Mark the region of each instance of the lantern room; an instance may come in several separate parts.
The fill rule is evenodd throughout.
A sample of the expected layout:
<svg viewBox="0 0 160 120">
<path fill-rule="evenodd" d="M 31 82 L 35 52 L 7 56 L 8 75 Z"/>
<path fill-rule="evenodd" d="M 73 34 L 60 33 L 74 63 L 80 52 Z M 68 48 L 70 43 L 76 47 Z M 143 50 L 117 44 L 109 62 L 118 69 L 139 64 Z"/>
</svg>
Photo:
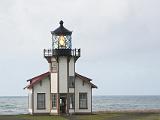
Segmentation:
<svg viewBox="0 0 160 120">
<path fill-rule="evenodd" d="M 52 49 L 72 49 L 71 37 L 72 33 L 71 31 L 66 29 L 63 25 L 63 21 L 62 20 L 59 22 L 60 26 L 58 28 L 53 31 L 51 31 L 52 37 Z"/>
<path fill-rule="evenodd" d="M 80 56 L 80 49 L 72 49 L 72 41 L 71 34 L 72 36 L 72 31 L 71 31 L 67 29 L 63 26 L 63 22 L 62 20 L 59 22 L 60 26 L 58 28 L 53 31 L 51 31 L 52 37 L 52 48 L 50 49 L 44 49 L 44 57 L 48 60 L 46 61 L 51 62 L 51 58 L 54 57 L 57 59 L 57 58 L 61 56 L 73 57 L 75 58 L 75 62 Z"/>
</svg>

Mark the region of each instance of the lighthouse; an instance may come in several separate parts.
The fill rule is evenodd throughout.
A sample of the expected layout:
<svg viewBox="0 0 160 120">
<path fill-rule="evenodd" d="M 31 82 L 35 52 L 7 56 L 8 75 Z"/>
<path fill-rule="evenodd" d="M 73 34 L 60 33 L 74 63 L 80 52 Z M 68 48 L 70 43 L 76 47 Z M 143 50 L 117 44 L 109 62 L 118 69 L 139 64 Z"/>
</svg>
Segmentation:
<svg viewBox="0 0 160 120">
<path fill-rule="evenodd" d="M 63 21 L 60 21 L 60 26 L 56 29 L 53 31 L 51 31 L 52 37 L 52 49 L 50 50 L 44 50 L 44 57 L 46 58 L 49 63 L 50 72 L 51 76 L 51 86 L 52 102 L 55 103 L 57 103 L 57 105 L 55 104 L 55 108 L 54 113 L 55 111 L 59 114 L 60 113 L 69 113 L 69 100 L 74 99 L 75 99 L 72 94 L 73 93 L 75 93 L 75 88 L 74 90 L 75 84 L 75 64 L 77 60 L 80 56 L 80 49 L 72 49 L 72 36 L 71 38 L 72 33 L 70 30 L 66 29 L 63 25 Z"/>
<path fill-rule="evenodd" d="M 28 92 L 28 99 L 29 103 L 28 107 L 30 115 L 31 114 L 47 114 L 54 115 L 69 114 L 92 113 L 92 88 L 97 88 L 97 86 L 92 83 L 92 79 L 80 74 L 75 71 L 76 63 L 81 54 L 81 50 L 80 49 L 72 48 L 72 31 L 69 30 L 65 28 L 63 24 L 64 24 L 62 20 L 59 23 L 59 27 L 53 31 L 51 31 L 52 39 L 52 43 L 51 41 L 52 46 L 51 49 L 44 49 L 44 53 L 43 54 L 49 65 L 49 69 L 48 71 L 44 73 L 27 80 L 29 83 L 25 88 L 27 88 Z"/>
</svg>

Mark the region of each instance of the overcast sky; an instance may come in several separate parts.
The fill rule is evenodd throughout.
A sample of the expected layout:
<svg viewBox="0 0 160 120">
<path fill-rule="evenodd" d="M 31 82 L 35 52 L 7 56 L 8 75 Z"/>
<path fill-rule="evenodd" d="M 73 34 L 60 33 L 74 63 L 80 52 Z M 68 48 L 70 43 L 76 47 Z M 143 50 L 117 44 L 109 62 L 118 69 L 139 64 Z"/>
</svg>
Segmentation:
<svg viewBox="0 0 160 120">
<path fill-rule="evenodd" d="M 48 63 L 43 57 L 43 48 L 51 48 L 51 36 L 50 31 L 56 29 L 59 25 L 59 21 L 62 19 L 66 28 L 73 31 L 72 40 L 73 48 L 81 48 L 82 57 L 77 61 L 76 68 L 77 72 L 88 77 L 92 78 L 94 83 L 99 87 L 93 91 L 94 95 L 160 95 L 160 6 L 160 0 L 0 0 L 0 73 L 1 77 L 0 82 L 0 96 L 27 95 L 27 92 L 22 89 L 26 84 L 26 80 L 42 73 L 48 71 Z"/>
</svg>

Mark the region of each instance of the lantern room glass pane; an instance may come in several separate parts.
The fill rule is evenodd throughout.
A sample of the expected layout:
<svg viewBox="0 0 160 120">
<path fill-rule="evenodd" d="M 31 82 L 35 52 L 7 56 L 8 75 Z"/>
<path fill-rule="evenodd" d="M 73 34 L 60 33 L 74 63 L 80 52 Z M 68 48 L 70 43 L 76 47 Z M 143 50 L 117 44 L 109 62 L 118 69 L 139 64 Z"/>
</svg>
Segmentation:
<svg viewBox="0 0 160 120">
<path fill-rule="evenodd" d="M 66 37 L 68 44 L 67 44 L 69 49 L 73 48 L 72 47 L 71 39 L 72 39 L 70 35 L 66 35 Z"/>
<path fill-rule="evenodd" d="M 64 35 L 59 36 L 57 35 L 53 35 L 52 38 L 52 48 L 55 49 L 71 49 L 72 47 L 71 40 L 71 36 L 70 35 L 62 36 Z"/>
<path fill-rule="evenodd" d="M 55 35 L 53 35 L 52 38 L 52 48 L 54 49 L 58 49 L 58 37 Z"/>
</svg>

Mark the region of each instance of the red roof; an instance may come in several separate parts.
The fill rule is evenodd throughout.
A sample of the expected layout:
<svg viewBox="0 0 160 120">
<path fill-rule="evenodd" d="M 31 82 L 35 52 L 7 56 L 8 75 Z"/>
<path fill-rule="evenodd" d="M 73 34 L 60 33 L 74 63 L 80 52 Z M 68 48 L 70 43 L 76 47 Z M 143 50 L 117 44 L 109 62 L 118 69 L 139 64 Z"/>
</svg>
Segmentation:
<svg viewBox="0 0 160 120">
<path fill-rule="evenodd" d="M 23 89 L 27 88 L 31 88 L 36 84 L 38 83 L 45 78 L 50 76 L 50 72 L 45 72 L 47 73 L 44 73 L 35 77 L 28 80 L 27 81 L 27 82 L 30 81 L 30 84 Z M 90 82 L 92 79 L 88 78 L 77 73 L 75 74 L 77 78 L 78 77 L 88 83 L 91 84 L 92 88 L 97 88 L 97 86 Z"/>
<path fill-rule="evenodd" d="M 91 84 L 92 88 L 97 88 L 97 86 L 90 82 L 93 80 L 89 78 L 84 76 L 77 73 L 76 74 L 75 73 L 76 77 L 78 77 L 88 83 Z"/>
<path fill-rule="evenodd" d="M 78 78 L 85 80 L 92 81 L 92 79 L 88 78 L 77 73 L 75 73 L 76 77 L 80 77 Z"/>
<path fill-rule="evenodd" d="M 44 73 L 35 77 L 28 80 L 27 81 L 27 82 L 30 81 L 30 84 L 24 88 L 30 88 L 34 85 L 42 80 L 47 77 L 49 77 L 50 73 L 51 72 L 47 72 L 45 73 Z"/>
</svg>

